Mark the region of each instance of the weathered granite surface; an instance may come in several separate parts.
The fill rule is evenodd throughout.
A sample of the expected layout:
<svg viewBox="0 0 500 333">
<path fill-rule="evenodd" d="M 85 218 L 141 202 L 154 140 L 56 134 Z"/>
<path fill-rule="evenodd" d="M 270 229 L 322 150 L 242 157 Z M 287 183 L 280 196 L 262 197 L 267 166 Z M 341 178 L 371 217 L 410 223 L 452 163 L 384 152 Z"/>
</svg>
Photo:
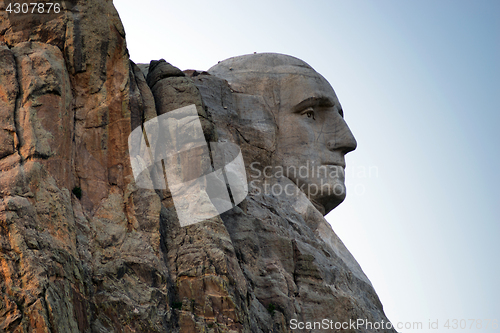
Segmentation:
<svg viewBox="0 0 500 333">
<path fill-rule="evenodd" d="M 300 146 L 311 141 L 293 135 L 292 118 L 273 114 L 273 106 L 284 108 L 294 95 L 294 76 L 298 71 L 321 86 L 324 93 L 331 94 L 329 85 L 304 63 L 294 58 L 280 55 L 260 55 L 256 58 L 235 58 L 224 61 L 207 72 L 181 71 L 163 60 L 135 66 L 128 57 L 123 27 L 111 1 L 76 0 L 63 2 L 61 14 L 44 17 L 26 16 L 21 21 L 0 10 L 0 332 L 290 332 L 289 320 L 316 321 L 326 318 L 336 321 L 365 318 L 371 321 L 387 321 L 378 298 L 367 277 L 322 216 L 343 200 L 344 193 L 333 196 L 299 192 L 292 196 L 266 195 L 254 188 L 243 203 L 222 215 L 188 227 L 180 227 L 169 190 L 143 190 L 135 184 L 129 159 L 127 140 L 131 131 L 157 116 L 192 103 L 197 107 L 207 142 L 230 141 L 241 147 L 247 166 L 256 161 L 262 167 L 300 163 Z M 340 159 L 356 145 L 343 126 L 329 134 L 344 140 L 322 142 Z M 269 180 L 271 184 L 298 185 L 307 180 L 291 174 Z M 263 68 L 267 70 L 264 84 L 254 76 Z M 303 159 L 315 158 L 310 153 L 321 148 L 310 145 Z M 254 169 L 247 168 L 247 178 L 253 181 Z M 286 72 L 276 72 L 276 64 L 285 66 Z M 283 82 L 283 73 L 294 74 L 288 79 Z M 306 109 L 300 115 L 311 121 Z M 338 176 L 331 185 L 343 182 Z M 376 332 L 361 329 L 347 332 Z M 291 151 L 287 142 L 295 142 Z"/>
</svg>

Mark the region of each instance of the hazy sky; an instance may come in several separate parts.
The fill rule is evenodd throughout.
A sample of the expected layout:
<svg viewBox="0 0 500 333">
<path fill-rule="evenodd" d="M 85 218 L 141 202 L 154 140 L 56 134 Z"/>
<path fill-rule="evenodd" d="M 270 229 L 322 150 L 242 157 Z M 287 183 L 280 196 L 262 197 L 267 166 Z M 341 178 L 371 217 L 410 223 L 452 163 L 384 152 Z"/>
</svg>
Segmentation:
<svg viewBox="0 0 500 333">
<path fill-rule="evenodd" d="M 293 55 L 307 62 L 331 83 L 341 101 L 347 122 L 358 141 L 358 149 L 348 155 L 348 199 L 326 217 L 335 231 L 354 255 L 373 284 L 392 323 L 422 322 L 424 329 L 398 329 L 403 332 L 463 331 L 444 328 L 447 319 L 466 320 L 467 332 L 499 332 L 474 326 L 470 329 L 471 319 L 500 319 L 500 155 L 500 0 L 368 1 L 217 1 L 114 1 L 125 27 L 129 51 L 133 61 L 139 63 L 162 58 L 182 69 L 208 69 L 219 61 L 233 56 L 257 52 L 275 52 Z M 429 321 L 439 320 L 439 330 L 426 330 Z"/>
</svg>

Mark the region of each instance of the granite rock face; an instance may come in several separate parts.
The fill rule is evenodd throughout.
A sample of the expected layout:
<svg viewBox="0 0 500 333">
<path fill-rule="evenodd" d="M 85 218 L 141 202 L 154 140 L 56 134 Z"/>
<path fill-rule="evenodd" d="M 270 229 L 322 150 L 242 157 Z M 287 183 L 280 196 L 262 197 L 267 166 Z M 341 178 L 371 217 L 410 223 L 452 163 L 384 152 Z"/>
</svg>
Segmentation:
<svg viewBox="0 0 500 333">
<path fill-rule="evenodd" d="M 240 206 L 221 215 L 235 249 L 239 264 L 248 285 L 248 307 L 251 332 L 265 332 L 267 328 L 279 332 L 289 332 L 291 319 L 296 319 L 300 322 L 320 321 L 325 318 L 342 323 L 355 318 L 362 318 L 373 323 L 387 321 L 380 302 L 369 280 L 323 216 L 327 207 L 321 207 L 313 201 L 321 196 L 309 195 L 300 190 L 298 185 L 286 177 L 273 177 L 275 172 L 285 174 L 283 143 L 290 138 L 290 133 L 305 132 L 304 128 L 286 126 L 291 122 L 282 118 L 296 117 L 300 120 L 312 121 L 304 112 L 287 114 L 287 100 L 296 83 L 289 78 L 304 74 L 309 78 L 317 74 L 305 63 L 292 57 L 276 54 L 262 54 L 231 58 L 215 66 L 204 75 L 197 75 L 192 78 L 199 90 L 208 114 L 216 126 L 218 140 L 234 142 L 241 147 L 247 168 L 247 177 L 250 182 L 250 194 Z M 318 152 L 326 146 L 330 162 L 335 158 L 343 159 L 343 155 L 355 148 L 356 144 L 342 117 L 338 117 L 338 123 L 333 127 L 337 131 L 329 131 L 320 125 L 325 144 L 312 146 L 302 143 L 294 144 L 291 153 L 294 157 L 306 153 L 308 161 L 313 161 Z M 311 94 L 324 96 L 327 88 L 315 86 Z M 393 332 L 393 330 L 373 330 L 360 328 L 360 332 Z M 326 192 L 322 194 L 335 202 L 337 194 Z M 334 137 L 336 146 L 330 147 L 328 133 Z M 307 91 L 307 84 L 302 84 L 297 96 Z M 321 120 L 320 109 L 316 111 L 316 120 Z M 328 83 L 318 76 L 317 80 L 323 85 Z M 335 116 L 340 116 L 336 105 Z M 343 198 L 346 193 L 337 193 Z"/>
<path fill-rule="evenodd" d="M 164 332 L 168 327 L 170 311 L 169 274 L 164 262 L 159 224 L 161 205 L 160 199 L 155 192 L 136 188 L 128 159 L 127 138 L 132 126 L 156 115 L 153 97 L 139 69 L 130 63 L 126 47 L 124 30 L 112 3 L 99 1 L 67 1 L 60 14 L 42 22 L 34 15 L 17 20 L 2 10 L 0 21 L 0 81 L 0 263 L 0 332 Z"/>
<path fill-rule="evenodd" d="M 291 332 L 289 320 L 318 321 L 324 318 L 341 322 L 364 317 L 373 322 L 387 321 L 378 298 L 368 279 L 323 217 L 321 200 L 308 198 L 301 192 L 291 197 L 267 195 L 253 191 L 240 205 L 221 215 L 187 227 L 180 227 L 170 191 L 141 189 L 135 183 L 129 159 L 128 138 L 131 131 L 158 116 L 188 105 L 196 106 L 207 142 L 233 142 L 241 147 L 246 164 L 276 165 L 276 156 L 288 157 L 291 153 L 278 154 L 281 141 L 269 134 L 281 126 L 271 114 L 250 112 L 249 107 L 266 101 L 255 92 L 242 91 L 227 70 L 244 66 L 225 61 L 208 72 L 182 71 L 164 61 L 135 65 L 128 57 L 123 27 L 111 1 L 76 0 L 63 2 L 59 15 L 16 17 L 0 11 L 0 332 Z M 362 328 L 351 332 L 381 332 Z M 252 171 L 249 167 L 247 177 L 252 180 Z"/>
</svg>

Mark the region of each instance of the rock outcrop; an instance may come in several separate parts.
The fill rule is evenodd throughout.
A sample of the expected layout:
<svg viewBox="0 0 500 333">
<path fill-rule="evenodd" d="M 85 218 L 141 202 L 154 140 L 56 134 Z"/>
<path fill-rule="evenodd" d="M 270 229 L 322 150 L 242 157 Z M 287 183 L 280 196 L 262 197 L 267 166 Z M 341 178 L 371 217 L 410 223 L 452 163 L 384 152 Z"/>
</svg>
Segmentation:
<svg viewBox="0 0 500 333">
<path fill-rule="evenodd" d="M 127 140 L 131 131 L 157 116 L 184 106 L 196 105 L 207 142 L 228 141 L 236 143 L 253 159 L 266 162 L 270 157 L 263 138 L 249 134 L 241 122 L 238 112 L 240 98 L 226 80 L 208 72 L 181 71 L 163 60 L 137 66 L 129 60 L 124 29 L 111 1 L 74 0 L 62 2 L 60 13 L 42 17 L 38 15 L 16 16 L 0 10 L 0 332 L 291 332 L 289 320 L 316 321 L 324 318 L 340 322 L 362 318 L 374 322 L 387 321 L 375 291 L 360 268 L 319 212 L 305 197 L 287 201 L 273 196 L 251 195 L 237 207 L 221 215 L 187 227 L 180 227 L 170 191 L 138 188 L 130 164 Z M 351 332 L 378 332 L 382 330 L 360 329 Z"/>
</svg>

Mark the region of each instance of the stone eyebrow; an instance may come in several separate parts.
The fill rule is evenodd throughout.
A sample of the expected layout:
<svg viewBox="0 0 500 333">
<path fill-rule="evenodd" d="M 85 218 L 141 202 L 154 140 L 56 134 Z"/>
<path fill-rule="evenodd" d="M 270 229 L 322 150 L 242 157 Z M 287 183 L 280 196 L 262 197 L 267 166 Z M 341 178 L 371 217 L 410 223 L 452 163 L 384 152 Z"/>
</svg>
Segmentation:
<svg viewBox="0 0 500 333">
<path fill-rule="evenodd" d="M 335 105 L 335 102 L 330 97 L 322 96 L 318 96 L 316 97 L 309 97 L 298 103 L 298 104 L 293 107 L 293 111 L 295 112 L 299 112 L 305 109 L 306 108 L 316 106 L 320 106 L 331 107 Z"/>
</svg>

